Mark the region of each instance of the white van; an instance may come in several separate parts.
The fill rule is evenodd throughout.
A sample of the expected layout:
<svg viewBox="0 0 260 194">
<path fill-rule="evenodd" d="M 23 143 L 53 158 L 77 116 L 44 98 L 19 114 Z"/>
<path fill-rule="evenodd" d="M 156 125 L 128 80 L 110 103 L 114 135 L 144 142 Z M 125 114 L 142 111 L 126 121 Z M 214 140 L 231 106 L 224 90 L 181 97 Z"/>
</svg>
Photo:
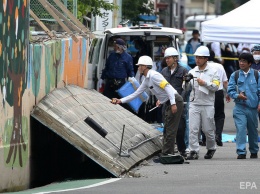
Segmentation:
<svg viewBox="0 0 260 194">
<path fill-rule="evenodd" d="M 118 38 L 122 38 L 127 44 L 127 52 L 134 58 L 138 51 L 135 47 L 135 40 L 142 40 L 145 44 L 148 55 L 152 58 L 154 62 L 162 60 L 164 55 L 164 50 L 168 47 L 174 46 L 179 52 L 179 49 L 176 36 L 179 36 L 183 34 L 182 30 L 172 28 L 151 26 L 151 27 L 140 26 L 136 27 L 132 27 L 114 28 L 108 29 L 103 32 L 92 32 L 96 37 L 92 40 L 89 52 L 88 75 L 88 88 L 98 89 L 98 82 L 101 76 L 102 71 L 105 66 L 106 60 L 111 52 L 113 51 L 113 42 Z"/>
<path fill-rule="evenodd" d="M 184 22 L 184 26 L 186 30 L 185 35 L 185 41 L 188 41 L 191 37 L 192 39 L 192 31 L 196 29 L 200 31 L 201 33 L 201 23 L 205 21 L 213 19 L 218 17 L 220 15 L 193 15 L 195 16 L 191 16 L 187 17 L 185 21 Z"/>
</svg>

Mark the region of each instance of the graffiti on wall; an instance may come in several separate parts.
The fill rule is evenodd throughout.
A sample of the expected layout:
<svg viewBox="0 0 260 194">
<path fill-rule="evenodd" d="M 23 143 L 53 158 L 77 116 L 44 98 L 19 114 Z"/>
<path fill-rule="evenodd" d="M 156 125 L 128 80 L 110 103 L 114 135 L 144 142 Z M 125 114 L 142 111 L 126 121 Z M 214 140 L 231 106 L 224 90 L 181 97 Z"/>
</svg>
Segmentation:
<svg viewBox="0 0 260 194">
<path fill-rule="evenodd" d="M 4 0 L 2 6 L 0 6 L 0 60 L 1 65 L 0 72 L 0 80 L 2 95 L 1 103 L 3 104 L 3 109 L 7 109 L 7 103 L 9 108 L 5 118 L 1 118 L 1 122 L 4 123 L 4 131 L 2 137 L 2 141 L 4 145 L 4 156 L 6 165 L 23 167 L 28 159 L 28 118 L 24 116 L 22 111 L 23 109 L 22 97 L 26 88 L 27 83 L 27 79 L 26 75 L 28 66 L 27 63 L 27 57 L 29 21 L 28 4 L 30 3 L 26 0 Z"/>
<path fill-rule="evenodd" d="M 45 84 L 44 95 L 48 94 L 50 92 L 57 87 L 58 83 L 62 82 L 68 84 L 74 84 L 83 87 L 87 85 L 86 81 L 87 57 L 87 40 L 78 36 L 79 41 L 80 42 L 76 43 L 70 38 L 58 40 L 53 40 L 46 42 L 43 44 L 30 44 L 30 55 L 28 71 L 28 80 L 27 85 L 33 92 L 36 99 L 40 92 L 41 84 Z M 29 78 L 30 78 L 32 83 L 31 84 Z M 40 96 L 37 100 L 39 100 Z"/>
<path fill-rule="evenodd" d="M 45 89 L 46 94 L 50 92 L 52 88 L 57 87 L 57 84 L 61 77 L 60 71 L 61 67 L 61 40 L 58 40 L 54 41 L 49 41 L 45 43 L 45 67 L 45 78 L 46 82 Z"/>
<path fill-rule="evenodd" d="M 67 40 L 65 38 L 62 42 L 62 46 L 64 49 L 64 53 L 62 53 L 62 61 L 65 63 L 61 65 L 64 66 L 64 72 L 63 79 L 66 83 L 70 84 L 74 84 L 83 87 L 87 84 L 85 83 L 86 77 L 86 73 L 87 64 L 86 66 L 87 50 L 87 43 L 86 39 L 82 38 L 77 43 L 71 39 Z"/>
</svg>

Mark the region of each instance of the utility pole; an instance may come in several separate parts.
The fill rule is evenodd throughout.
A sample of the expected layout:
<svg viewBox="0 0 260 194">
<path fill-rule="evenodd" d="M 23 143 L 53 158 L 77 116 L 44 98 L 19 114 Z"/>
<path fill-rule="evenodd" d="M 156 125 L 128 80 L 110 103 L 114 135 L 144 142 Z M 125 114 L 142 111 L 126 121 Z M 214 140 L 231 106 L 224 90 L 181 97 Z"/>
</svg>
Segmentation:
<svg viewBox="0 0 260 194">
<path fill-rule="evenodd" d="M 215 14 L 217 15 L 221 15 L 221 0 L 215 0 Z"/>
<path fill-rule="evenodd" d="M 173 27 L 173 0 L 169 0 L 169 5 L 170 19 L 170 23 L 169 27 Z"/>
</svg>

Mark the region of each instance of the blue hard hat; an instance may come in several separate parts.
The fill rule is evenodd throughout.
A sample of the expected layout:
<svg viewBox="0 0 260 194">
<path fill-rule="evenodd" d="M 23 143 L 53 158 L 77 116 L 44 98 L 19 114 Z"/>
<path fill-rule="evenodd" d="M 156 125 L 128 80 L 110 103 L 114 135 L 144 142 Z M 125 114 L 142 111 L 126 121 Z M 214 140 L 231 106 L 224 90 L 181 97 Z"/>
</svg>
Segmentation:
<svg viewBox="0 0 260 194">
<path fill-rule="evenodd" d="M 258 51 L 260 51 L 260 44 L 256 44 L 256 46 L 255 44 L 251 50 L 251 52 Z"/>
</svg>

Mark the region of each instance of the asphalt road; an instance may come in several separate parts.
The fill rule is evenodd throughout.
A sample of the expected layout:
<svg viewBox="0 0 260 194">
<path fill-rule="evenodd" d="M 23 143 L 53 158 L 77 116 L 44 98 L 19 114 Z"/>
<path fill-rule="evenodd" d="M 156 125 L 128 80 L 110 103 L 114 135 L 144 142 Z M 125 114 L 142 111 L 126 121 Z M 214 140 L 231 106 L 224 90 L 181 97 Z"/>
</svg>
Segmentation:
<svg viewBox="0 0 260 194">
<path fill-rule="evenodd" d="M 249 153 L 246 160 L 238 160 L 235 150 L 235 143 L 224 143 L 224 147 L 218 147 L 213 159 L 209 160 L 205 160 L 203 156 L 206 152 L 205 147 L 201 147 L 199 160 L 194 161 L 190 161 L 190 164 L 186 164 L 164 165 L 159 163 L 155 163 L 150 159 L 146 161 L 132 170 L 137 175 L 141 176 L 138 178 L 134 178 L 130 176 L 126 176 L 120 179 L 109 179 L 110 183 L 104 182 L 105 180 L 96 180 L 89 184 L 90 180 L 78 181 L 66 183 L 54 184 L 40 188 L 18 193 L 74 193 L 78 194 L 82 193 L 97 194 L 160 194 L 170 194 L 174 193 L 181 194 L 204 194 L 235 193 L 233 194 L 246 193 L 260 193 L 260 159 L 249 159 Z M 232 102 L 226 105 L 226 118 L 225 122 L 224 133 L 233 134 L 235 133 L 235 128 L 232 116 L 232 109 L 234 104 Z"/>
</svg>

